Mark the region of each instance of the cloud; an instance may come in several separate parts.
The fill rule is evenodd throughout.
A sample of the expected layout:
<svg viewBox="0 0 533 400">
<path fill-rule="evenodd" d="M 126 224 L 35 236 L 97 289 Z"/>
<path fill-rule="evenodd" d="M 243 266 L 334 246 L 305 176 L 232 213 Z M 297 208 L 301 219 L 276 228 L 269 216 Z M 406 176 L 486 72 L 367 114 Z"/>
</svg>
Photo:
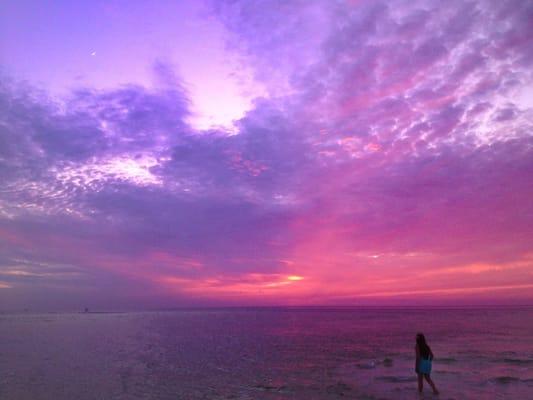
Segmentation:
<svg viewBox="0 0 533 400">
<path fill-rule="evenodd" d="M 269 285 L 268 302 L 324 300 L 352 294 L 417 293 L 427 285 L 418 278 L 424 270 L 449 271 L 476 264 L 505 265 L 530 260 L 532 231 L 533 107 L 516 100 L 524 85 L 531 83 L 530 41 L 524 40 L 530 28 L 525 19 L 532 7 L 523 1 L 512 7 L 480 2 L 435 4 L 424 2 L 372 2 L 338 3 L 324 2 L 233 2 L 217 2 L 213 11 L 227 27 L 231 46 L 256 72 L 255 76 L 269 88 L 268 96 L 256 99 L 251 110 L 235 124 L 236 130 L 196 130 L 189 125 L 190 101 L 181 81 L 166 64 L 156 63 L 154 70 L 159 83 L 153 88 L 129 85 L 112 90 L 78 89 L 62 100 L 52 99 L 44 92 L 3 78 L 0 91 L 0 278 L 10 290 L 28 288 L 28 282 L 50 294 L 79 285 L 91 290 L 114 290 L 116 302 L 163 304 L 220 295 L 233 301 L 240 295 L 261 303 L 261 296 L 253 296 L 253 287 Z M 470 287 L 512 287 L 524 282 L 524 275 L 492 268 L 471 278 Z M 442 281 L 429 284 L 435 293 L 453 293 L 454 283 L 434 274 Z M 411 278 L 410 287 L 397 279 L 398 273 Z M 305 278 L 285 285 L 290 276 Z M 146 293 L 142 299 L 133 294 L 141 288 Z M 501 285 L 490 280 L 497 275 Z"/>
</svg>

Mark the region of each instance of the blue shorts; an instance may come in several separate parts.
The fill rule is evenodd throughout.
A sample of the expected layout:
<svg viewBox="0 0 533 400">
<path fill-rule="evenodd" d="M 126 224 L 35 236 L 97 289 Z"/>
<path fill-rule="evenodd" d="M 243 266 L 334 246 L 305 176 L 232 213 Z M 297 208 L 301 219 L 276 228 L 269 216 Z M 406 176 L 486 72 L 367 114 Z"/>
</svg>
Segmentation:
<svg viewBox="0 0 533 400">
<path fill-rule="evenodd" d="M 428 375 L 431 373 L 432 365 L 432 360 L 430 359 L 420 359 L 418 365 L 417 372 L 421 374 Z"/>
</svg>

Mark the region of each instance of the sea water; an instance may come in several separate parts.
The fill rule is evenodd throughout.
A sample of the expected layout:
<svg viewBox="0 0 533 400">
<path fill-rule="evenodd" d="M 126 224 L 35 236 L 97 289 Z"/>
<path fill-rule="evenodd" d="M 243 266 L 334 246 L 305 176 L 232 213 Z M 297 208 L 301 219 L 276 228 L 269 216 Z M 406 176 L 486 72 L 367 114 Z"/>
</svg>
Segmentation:
<svg viewBox="0 0 533 400">
<path fill-rule="evenodd" d="M 423 331 L 435 355 L 432 377 L 441 393 L 439 399 L 533 399 L 533 307 L 509 308 L 445 309 L 303 308 L 181 310 L 161 312 L 125 313 L 0 314 L 0 399 L 10 400 L 69 399 L 348 399 L 418 399 L 414 360 L 415 334 Z M 434 398 L 426 383 L 422 398 Z"/>
</svg>

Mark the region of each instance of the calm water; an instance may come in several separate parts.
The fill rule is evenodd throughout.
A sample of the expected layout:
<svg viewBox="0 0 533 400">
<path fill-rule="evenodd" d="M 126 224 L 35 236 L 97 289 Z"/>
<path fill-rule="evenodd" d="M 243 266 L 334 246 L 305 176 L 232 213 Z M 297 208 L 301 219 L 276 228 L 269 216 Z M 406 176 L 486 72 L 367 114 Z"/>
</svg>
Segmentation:
<svg viewBox="0 0 533 400">
<path fill-rule="evenodd" d="M 533 308 L 457 310 L 447 309 L 406 310 L 390 309 L 301 310 L 288 309 L 184 311 L 153 313 L 0 315 L 0 399 L 57 399 L 336 399 L 417 399 L 413 357 L 415 332 L 424 331 L 436 357 L 432 376 L 441 392 L 440 399 L 533 399 Z M 426 386 L 424 398 L 434 398 Z"/>
</svg>

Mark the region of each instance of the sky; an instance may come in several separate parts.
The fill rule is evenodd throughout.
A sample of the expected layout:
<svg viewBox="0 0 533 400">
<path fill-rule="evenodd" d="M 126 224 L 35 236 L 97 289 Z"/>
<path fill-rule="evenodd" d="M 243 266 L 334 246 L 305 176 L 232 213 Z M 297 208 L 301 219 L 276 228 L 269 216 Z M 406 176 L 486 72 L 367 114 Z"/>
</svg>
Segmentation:
<svg viewBox="0 0 533 400">
<path fill-rule="evenodd" d="M 0 310 L 148 309 L 201 306 L 533 304 L 533 3 L 529 1 L 380 1 L 348 0 L 93 1 L 89 2 L 8 0 L 0 2 Z"/>
</svg>

